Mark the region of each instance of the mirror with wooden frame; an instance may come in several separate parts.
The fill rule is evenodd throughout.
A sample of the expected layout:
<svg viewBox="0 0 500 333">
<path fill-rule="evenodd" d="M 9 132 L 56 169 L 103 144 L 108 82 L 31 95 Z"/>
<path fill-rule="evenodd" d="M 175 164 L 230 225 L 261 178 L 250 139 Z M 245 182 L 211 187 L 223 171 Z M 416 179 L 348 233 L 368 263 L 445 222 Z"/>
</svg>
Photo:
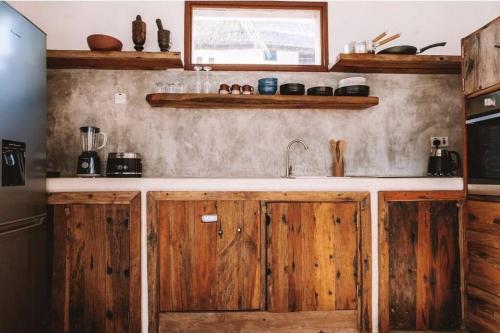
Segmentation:
<svg viewBox="0 0 500 333">
<path fill-rule="evenodd" d="M 261 70 L 284 71 L 326 71 L 328 66 L 328 43 L 327 2 L 242 1 L 185 1 L 185 44 L 184 53 L 185 69 L 192 69 L 196 65 L 209 65 L 216 70 Z"/>
</svg>

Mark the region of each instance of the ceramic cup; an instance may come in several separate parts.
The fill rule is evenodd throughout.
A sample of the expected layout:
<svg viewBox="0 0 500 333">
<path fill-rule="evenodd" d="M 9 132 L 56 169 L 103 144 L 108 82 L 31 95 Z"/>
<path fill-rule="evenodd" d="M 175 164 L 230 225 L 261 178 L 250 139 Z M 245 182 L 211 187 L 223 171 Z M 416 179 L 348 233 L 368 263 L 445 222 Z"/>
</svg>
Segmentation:
<svg viewBox="0 0 500 333">
<path fill-rule="evenodd" d="M 241 94 L 241 89 L 240 85 L 236 84 L 233 84 L 231 87 L 231 94 L 237 94 L 235 95 Z"/>
<path fill-rule="evenodd" d="M 250 85 L 243 85 L 242 88 L 242 94 L 247 95 L 252 95 L 254 91 L 254 88 Z"/>
<path fill-rule="evenodd" d="M 230 93 L 230 89 L 229 85 L 225 84 L 221 84 L 219 90 L 219 94 L 228 94 Z"/>
</svg>

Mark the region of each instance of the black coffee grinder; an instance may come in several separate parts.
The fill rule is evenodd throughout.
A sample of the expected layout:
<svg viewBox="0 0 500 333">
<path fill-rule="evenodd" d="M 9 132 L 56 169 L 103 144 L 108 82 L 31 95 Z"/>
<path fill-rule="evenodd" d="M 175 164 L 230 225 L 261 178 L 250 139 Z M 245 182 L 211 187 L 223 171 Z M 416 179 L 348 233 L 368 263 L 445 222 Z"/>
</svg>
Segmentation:
<svg viewBox="0 0 500 333">
<path fill-rule="evenodd" d="M 86 127 L 80 127 L 81 140 L 82 146 L 82 152 L 78 159 L 77 172 L 77 176 L 82 177 L 97 177 L 101 176 L 100 160 L 97 151 L 105 146 L 108 137 L 103 133 L 101 133 L 99 128 L 88 126 Z M 98 137 L 101 136 L 101 145 L 98 144 Z"/>
</svg>

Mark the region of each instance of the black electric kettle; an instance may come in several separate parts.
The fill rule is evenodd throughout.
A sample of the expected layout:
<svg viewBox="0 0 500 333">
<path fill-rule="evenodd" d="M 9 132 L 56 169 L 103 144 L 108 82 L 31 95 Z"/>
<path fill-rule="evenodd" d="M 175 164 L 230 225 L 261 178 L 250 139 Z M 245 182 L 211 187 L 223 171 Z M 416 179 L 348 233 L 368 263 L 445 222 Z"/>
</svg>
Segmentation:
<svg viewBox="0 0 500 333">
<path fill-rule="evenodd" d="M 432 148 L 428 163 L 427 175 L 432 176 L 442 177 L 447 176 L 454 176 L 456 171 L 461 167 L 461 160 L 459 154 L 455 151 L 448 151 L 448 150 L 439 148 L 440 141 L 436 139 L 433 143 L 434 147 Z"/>
</svg>

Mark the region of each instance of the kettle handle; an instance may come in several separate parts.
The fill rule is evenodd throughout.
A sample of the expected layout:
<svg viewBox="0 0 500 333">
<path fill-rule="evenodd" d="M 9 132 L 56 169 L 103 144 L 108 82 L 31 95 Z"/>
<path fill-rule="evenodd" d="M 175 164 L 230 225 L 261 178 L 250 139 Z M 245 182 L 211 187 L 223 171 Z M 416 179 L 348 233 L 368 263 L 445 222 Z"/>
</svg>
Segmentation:
<svg viewBox="0 0 500 333">
<path fill-rule="evenodd" d="M 461 158 L 460 157 L 458 153 L 459 152 L 454 151 L 450 151 L 450 155 L 454 155 L 455 156 L 454 163 L 455 161 L 453 171 L 455 171 L 461 168 L 462 166 Z"/>
</svg>

